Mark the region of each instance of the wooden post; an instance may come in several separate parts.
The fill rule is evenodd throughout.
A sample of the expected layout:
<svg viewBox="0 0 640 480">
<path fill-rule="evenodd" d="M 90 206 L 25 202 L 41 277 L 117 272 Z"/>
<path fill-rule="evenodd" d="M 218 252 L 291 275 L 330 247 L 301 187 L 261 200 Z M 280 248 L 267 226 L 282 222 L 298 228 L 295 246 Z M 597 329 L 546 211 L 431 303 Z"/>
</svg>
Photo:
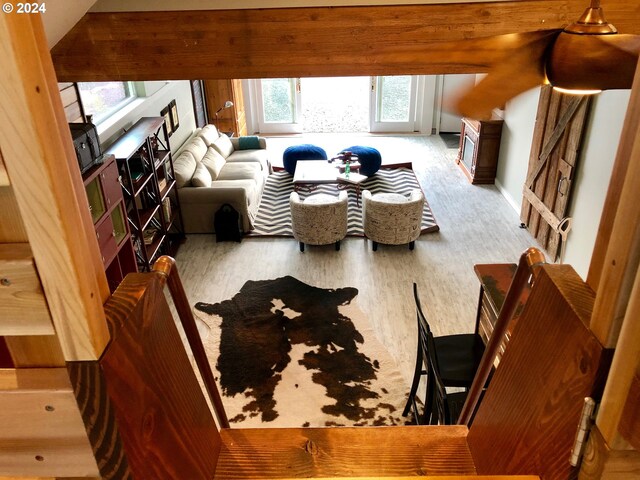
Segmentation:
<svg viewBox="0 0 640 480">
<path fill-rule="evenodd" d="M 597 291 L 597 298 L 591 323 L 591 328 L 604 345 L 611 348 L 615 347 L 630 296 L 631 289 L 640 261 L 640 203 L 637 196 L 640 191 L 640 62 L 637 70 L 618 151 L 597 237 L 587 281 Z"/>
<path fill-rule="evenodd" d="M 81 183 L 69 132 L 65 131 L 66 122 L 52 65 L 39 15 L 4 14 L 0 16 L 0 94 L 4 105 L 0 112 L 0 145 L 6 169 L 21 215 L 47 300 L 57 335 L 66 360 L 95 360 L 99 358 L 109 339 L 102 303 L 108 290 L 104 272 L 96 268 L 100 263 L 98 246 L 92 229 L 90 236 L 86 225 L 90 223 L 88 208 L 81 207 L 84 193 L 78 187 Z"/>
</svg>

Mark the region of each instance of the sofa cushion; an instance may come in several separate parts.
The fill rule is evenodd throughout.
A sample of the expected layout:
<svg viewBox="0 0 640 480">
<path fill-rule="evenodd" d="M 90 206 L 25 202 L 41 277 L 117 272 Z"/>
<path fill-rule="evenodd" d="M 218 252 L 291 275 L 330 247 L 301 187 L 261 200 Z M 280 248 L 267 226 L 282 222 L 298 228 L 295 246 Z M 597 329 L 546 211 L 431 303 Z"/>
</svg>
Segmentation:
<svg viewBox="0 0 640 480">
<path fill-rule="evenodd" d="M 221 169 L 223 168 L 226 162 L 225 158 L 212 147 L 209 147 L 205 155 L 202 160 L 202 162 L 209 172 L 213 180 L 217 179 Z"/>
<path fill-rule="evenodd" d="M 207 151 L 207 147 L 204 141 L 201 137 L 197 136 L 187 142 L 185 146 L 182 148 L 182 152 L 190 152 L 193 156 L 195 160 L 199 161 L 203 158 Z"/>
<path fill-rule="evenodd" d="M 263 177 L 260 165 L 252 162 L 236 162 L 232 163 L 227 163 L 221 170 L 216 180 L 246 180 L 250 179 L 255 181 L 257 184 L 262 182 Z"/>
<path fill-rule="evenodd" d="M 210 187 L 212 183 L 212 178 L 210 173 L 206 166 L 201 162 L 197 162 L 196 169 L 191 180 L 191 184 L 195 187 Z"/>
<path fill-rule="evenodd" d="M 191 180 L 196 169 L 197 163 L 192 154 L 188 151 L 183 151 L 174 161 L 174 170 L 176 178 L 176 182 L 177 188 L 181 188 L 191 185 Z"/>
<path fill-rule="evenodd" d="M 218 139 L 219 135 L 217 128 L 213 124 L 209 124 L 205 126 L 198 132 L 198 136 L 200 136 L 208 147 L 209 147 Z"/>
<path fill-rule="evenodd" d="M 263 166 L 263 169 L 268 163 L 268 155 L 266 150 L 261 149 L 259 150 L 237 150 L 233 152 L 230 156 L 226 158 L 227 162 L 248 162 L 246 163 L 254 162 L 259 164 Z"/>
<path fill-rule="evenodd" d="M 221 134 L 215 141 L 212 145 L 225 159 L 234 152 L 234 148 L 229 138 L 226 134 Z"/>
</svg>

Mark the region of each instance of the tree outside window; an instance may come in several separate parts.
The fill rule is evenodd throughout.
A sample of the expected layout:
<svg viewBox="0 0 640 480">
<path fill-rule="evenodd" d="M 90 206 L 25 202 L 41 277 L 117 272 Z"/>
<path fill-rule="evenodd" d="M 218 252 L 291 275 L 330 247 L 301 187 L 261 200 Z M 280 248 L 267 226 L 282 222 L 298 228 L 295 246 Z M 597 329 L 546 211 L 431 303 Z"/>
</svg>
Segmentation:
<svg viewBox="0 0 640 480">
<path fill-rule="evenodd" d="M 87 82 L 85 83 L 78 83 L 83 107 L 86 115 L 93 115 L 93 124 L 98 124 L 102 122 L 136 98 L 136 94 L 133 82 Z"/>
</svg>

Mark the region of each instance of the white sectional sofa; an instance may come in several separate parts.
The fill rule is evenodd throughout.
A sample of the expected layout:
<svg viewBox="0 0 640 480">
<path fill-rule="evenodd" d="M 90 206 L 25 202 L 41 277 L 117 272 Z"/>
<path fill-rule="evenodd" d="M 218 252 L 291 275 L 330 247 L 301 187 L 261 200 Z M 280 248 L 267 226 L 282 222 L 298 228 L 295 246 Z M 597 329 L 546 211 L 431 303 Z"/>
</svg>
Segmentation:
<svg viewBox="0 0 640 480">
<path fill-rule="evenodd" d="M 245 232 L 252 230 L 266 179 L 272 170 L 266 151 L 266 140 L 261 137 L 251 137 L 231 138 L 219 133 L 214 125 L 208 125 L 196 131 L 180 150 L 174 160 L 174 166 L 184 225 L 185 233 L 214 233 L 214 215 L 223 204 L 230 204 L 239 212 L 241 219 L 241 229 Z"/>
</svg>

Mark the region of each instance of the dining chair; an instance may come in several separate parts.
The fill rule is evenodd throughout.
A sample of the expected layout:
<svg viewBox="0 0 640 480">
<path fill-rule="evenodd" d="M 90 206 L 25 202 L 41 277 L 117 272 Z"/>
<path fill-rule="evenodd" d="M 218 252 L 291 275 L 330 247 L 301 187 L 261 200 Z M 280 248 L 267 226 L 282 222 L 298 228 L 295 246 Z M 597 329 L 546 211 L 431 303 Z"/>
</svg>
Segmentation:
<svg viewBox="0 0 640 480">
<path fill-rule="evenodd" d="M 467 397 L 468 391 L 460 391 L 453 393 L 448 393 L 441 376 L 436 352 L 435 339 L 431 332 L 426 332 L 427 337 L 428 375 L 428 382 L 432 384 L 428 389 L 428 394 L 431 394 L 431 398 L 427 398 L 426 402 L 430 409 L 428 413 L 430 425 L 451 425 L 456 424 Z"/>
<path fill-rule="evenodd" d="M 430 418 L 435 396 L 435 391 L 438 386 L 430 377 L 429 373 L 430 363 L 437 367 L 438 375 L 443 387 L 457 387 L 467 390 L 471 385 L 484 351 L 484 344 L 478 332 L 478 326 L 476 322 L 475 333 L 433 337 L 429 324 L 423 312 L 416 282 L 413 287 L 418 329 L 418 343 L 415 369 L 408 400 L 402 415 L 406 416 L 412 409 L 418 425 L 428 423 Z M 420 414 L 416 398 L 420 381 L 423 376 L 427 376 L 426 393 L 424 399 L 420 399 L 424 406 L 424 410 Z M 437 362 L 430 362 L 428 353 L 431 349 Z M 432 338 L 434 344 L 430 349 L 428 344 L 429 334 Z"/>
</svg>

